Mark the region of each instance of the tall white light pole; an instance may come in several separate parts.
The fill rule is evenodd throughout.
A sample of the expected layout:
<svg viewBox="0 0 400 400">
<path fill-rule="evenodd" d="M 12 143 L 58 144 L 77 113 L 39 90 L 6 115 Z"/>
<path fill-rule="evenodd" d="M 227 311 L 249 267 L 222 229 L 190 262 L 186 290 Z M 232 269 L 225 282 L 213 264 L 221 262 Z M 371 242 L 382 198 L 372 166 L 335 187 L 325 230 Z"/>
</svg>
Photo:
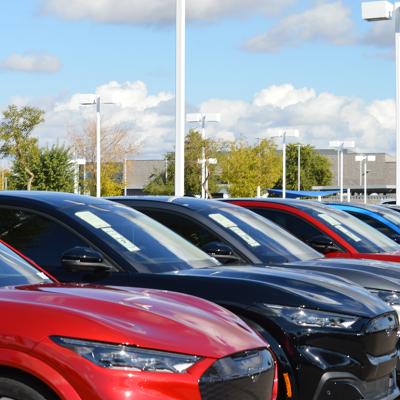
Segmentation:
<svg viewBox="0 0 400 400">
<path fill-rule="evenodd" d="M 100 96 L 96 96 L 93 102 L 84 102 L 79 104 L 84 105 L 96 105 L 96 197 L 101 197 L 101 104 L 116 104 L 112 102 L 101 102 Z"/>
<path fill-rule="evenodd" d="M 203 141 L 206 140 L 206 132 L 205 127 L 207 122 L 221 122 L 221 115 L 217 113 L 196 113 L 192 114 L 187 114 L 186 121 L 192 123 L 201 123 L 201 132 Z M 208 161 L 206 157 L 206 153 L 204 143 L 202 149 L 201 159 L 198 161 L 201 165 L 201 198 L 208 198 Z"/>
<path fill-rule="evenodd" d="M 298 152 L 298 191 L 302 190 L 301 189 L 301 149 L 302 145 L 301 144 L 297 144 Z"/>
<path fill-rule="evenodd" d="M 340 160 L 338 173 L 339 177 L 340 195 L 340 202 L 343 202 L 344 182 L 344 161 L 343 150 L 345 149 L 352 148 L 356 147 L 354 141 L 331 141 L 330 143 L 329 141 L 329 146 L 338 150 L 338 155 Z"/>
<path fill-rule="evenodd" d="M 299 137 L 299 131 L 296 129 L 290 129 L 273 136 L 274 137 L 281 137 L 282 139 L 282 198 L 285 199 L 286 197 L 286 153 L 287 137 Z"/>
<path fill-rule="evenodd" d="M 396 204 L 400 206 L 400 2 L 395 2 L 394 4 L 390 1 L 371 1 L 367 2 L 362 2 L 362 18 L 367 21 L 382 21 L 395 19 L 395 40 L 396 62 Z"/>
<path fill-rule="evenodd" d="M 369 156 L 363 155 L 359 155 L 355 157 L 356 161 L 360 162 L 360 165 L 363 165 L 363 169 L 364 169 L 363 173 L 364 183 L 364 204 L 367 204 L 367 175 L 369 171 L 367 166 L 368 162 L 373 162 L 376 160 L 376 156 L 372 155 L 367 155 Z"/>
<path fill-rule="evenodd" d="M 185 178 L 184 167 L 185 169 L 184 159 L 185 125 L 185 46 L 186 42 L 185 38 L 186 20 L 186 0 L 176 0 L 176 135 L 175 158 L 175 196 L 184 196 L 184 182 Z"/>
</svg>

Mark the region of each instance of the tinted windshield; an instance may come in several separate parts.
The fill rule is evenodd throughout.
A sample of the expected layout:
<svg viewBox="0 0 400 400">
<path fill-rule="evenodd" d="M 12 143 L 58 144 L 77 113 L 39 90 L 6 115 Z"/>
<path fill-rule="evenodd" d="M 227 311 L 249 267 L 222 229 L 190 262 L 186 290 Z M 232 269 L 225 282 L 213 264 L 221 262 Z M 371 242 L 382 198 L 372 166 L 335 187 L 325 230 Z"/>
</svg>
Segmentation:
<svg viewBox="0 0 400 400">
<path fill-rule="evenodd" d="M 127 207 L 117 204 L 107 204 L 101 205 L 95 204 L 70 207 L 64 210 L 73 218 L 83 224 L 98 237 L 124 257 L 133 267 L 140 265 L 153 273 L 214 266 L 218 265 L 217 261 L 159 223 L 144 215 Z"/>
<path fill-rule="evenodd" d="M 0 287 L 9 286 L 14 286 L 30 284 L 48 283 L 51 282 L 44 273 L 36 269 L 16 253 L 11 250 L 6 246 L 0 242 Z"/>
<path fill-rule="evenodd" d="M 351 215 L 339 210 L 332 209 L 327 207 L 316 207 L 314 208 L 307 208 L 307 212 L 343 238 L 360 253 L 379 253 L 399 251 L 400 250 L 400 246 L 389 238 L 360 220 Z"/>
<path fill-rule="evenodd" d="M 317 252 L 275 224 L 256 214 L 243 208 L 225 206 L 227 207 L 219 207 L 211 211 L 209 209 L 199 212 L 213 220 L 227 230 L 239 240 L 254 254 L 261 260 L 266 263 L 278 263 L 310 260 L 317 258 L 321 258 L 321 254 Z"/>
</svg>

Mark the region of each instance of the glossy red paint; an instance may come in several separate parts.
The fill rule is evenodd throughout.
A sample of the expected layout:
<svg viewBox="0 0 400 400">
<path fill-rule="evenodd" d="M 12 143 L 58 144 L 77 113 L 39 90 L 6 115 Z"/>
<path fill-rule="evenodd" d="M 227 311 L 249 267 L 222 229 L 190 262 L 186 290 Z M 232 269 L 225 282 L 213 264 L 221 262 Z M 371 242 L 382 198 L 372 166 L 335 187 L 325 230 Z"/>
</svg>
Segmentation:
<svg viewBox="0 0 400 400">
<path fill-rule="evenodd" d="M 2 315 L 2 327 L 0 331 L 0 368 L 14 368 L 34 376 L 51 388 L 61 400 L 120 400 L 124 399 L 147 400 L 161 399 L 166 400 L 201 400 L 198 383 L 203 373 L 219 358 L 246 350 L 267 347 L 264 341 L 237 317 L 221 307 L 191 296 L 169 292 L 145 289 L 104 288 L 79 285 L 46 284 L 0 289 L 0 304 Z M 60 346 L 51 340 L 49 336 L 60 336 L 116 344 L 130 345 L 156 350 L 199 356 L 203 358 L 185 374 L 158 373 L 127 370 L 114 370 L 97 366 L 71 350 Z"/>
<path fill-rule="evenodd" d="M 274 203 L 273 202 L 237 200 L 229 199 L 227 202 L 246 208 L 265 208 L 281 210 L 295 215 L 312 224 L 339 244 L 345 251 L 343 252 L 335 252 L 326 254 L 325 257 L 332 258 L 343 258 L 366 259 L 371 259 L 383 261 L 400 262 L 400 253 L 360 253 L 341 236 L 338 235 L 327 226 L 314 218 L 306 212 L 290 205 Z"/>
</svg>

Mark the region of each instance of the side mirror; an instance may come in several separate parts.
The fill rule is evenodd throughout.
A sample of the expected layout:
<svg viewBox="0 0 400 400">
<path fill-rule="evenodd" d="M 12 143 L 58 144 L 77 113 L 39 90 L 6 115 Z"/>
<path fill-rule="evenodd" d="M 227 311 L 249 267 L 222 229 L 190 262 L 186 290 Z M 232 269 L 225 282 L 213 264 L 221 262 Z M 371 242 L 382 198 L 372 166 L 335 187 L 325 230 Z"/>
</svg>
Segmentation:
<svg viewBox="0 0 400 400">
<path fill-rule="evenodd" d="M 215 241 L 205 244 L 201 249 L 209 255 L 213 257 L 223 264 L 241 263 L 242 261 L 234 252 L 232 248 L 228 245 L 222 242 Z"/>
<path fill-rule="evenodd" d="M 63 254 L 61 259 L 61 263 L 64 269 L 71 271 L 108 271 L 112 269 L 112 266 L 105 261 L 100 253 L 88 247 L 83 247 L 77 246 L 68 250 Z"/>
<path fill-rule="evenodd" d="M 329 237 L 322 235 L 318 236 L 316 236 L 307 241 L 307 244 L 316 250 L 323 254 L 326 254 L 336 252 L 342 252 L 342 248 L 341 250 Z"/>
</svg>

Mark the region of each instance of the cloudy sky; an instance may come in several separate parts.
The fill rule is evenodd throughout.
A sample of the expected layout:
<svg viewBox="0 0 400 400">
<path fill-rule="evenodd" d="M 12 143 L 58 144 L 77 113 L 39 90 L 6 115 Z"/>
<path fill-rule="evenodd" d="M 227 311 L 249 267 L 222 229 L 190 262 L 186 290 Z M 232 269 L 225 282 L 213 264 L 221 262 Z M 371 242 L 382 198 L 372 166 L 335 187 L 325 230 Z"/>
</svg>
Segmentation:
<svg viewBox="0 0 400 400">
<path fill-rule="evenodd" d="M 392 22 L 366 23 L 360 19 L 360 0 L 187 0 L 187 111 L 221 112 L 222 122 L 209 126 L 208 135 L 223 139 L 246 138 L 251 142 L 289 128 L 300 129 L 302 142 L 326 149 L 329 140 L 345 138 L 355 140 L 359 151 L 383 151 L 393 154 L 395 129 L 394 98 L 394 34 Z M 83 121 L 92 118 L 95 110 L 91 107 L 80 107 L 79 103 L 87 98 L 86 94 L 95 93 L 118 104 L 104 106 L 102 111 L 104 124 L 121 124 L 128 129 L 133 142 L 141 144 L 137 158 L 161 158 L 165 152 L 173 149 L 174 141 L 175 34 L 174 25 L 175 0 L 2 0 L 0 8 L 0 26 L 2 41 L 0 52 L 0 105 L 3 110 L 8 104 L 33 105 L 46 109 L 46 123 L 35 132 L 43 144 L 67 143 L 70 132 L 80 128 Z"/>
</svg>

